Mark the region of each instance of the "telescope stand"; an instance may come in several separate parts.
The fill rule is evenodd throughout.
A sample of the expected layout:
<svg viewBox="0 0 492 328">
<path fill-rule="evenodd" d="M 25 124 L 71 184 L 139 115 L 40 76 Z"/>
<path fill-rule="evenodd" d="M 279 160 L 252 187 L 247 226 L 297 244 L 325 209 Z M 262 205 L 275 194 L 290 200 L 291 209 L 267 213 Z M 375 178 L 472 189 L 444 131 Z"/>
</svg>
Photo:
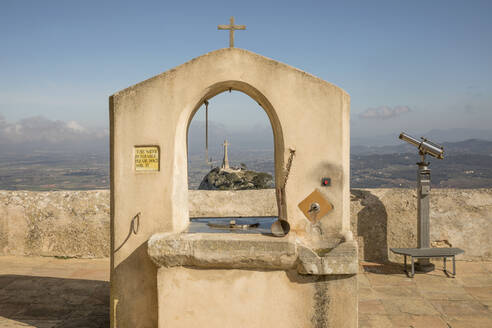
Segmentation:
<svg viewBox="0 0 492 328">
<path fill-rule="evenodd" d="M 417 163 L 418 167 L 417 174 L 417 237 L 417 248 L 389 248 L 394 253 L 404 256 L 405 271 L 409 277 L 413 277 L 415 271 L 424 272 L 432 272 L 436 267 L 430 262 L 429 258 L 443 257 L 444 261 L 444 271 L 447 275 L 452 277 L 456 274 L 455 267 L 455 256 L 464 252 L 461 248 L 431 248 L 430 243 L 430 220 L 429 215 L 430 203 L 429 199 L 431 187 L 429 163 L 424 160 L 427 153 L 434 157 L 440 159 L 444 159 L 444 148 L 422 137 L 421 141 L 404 133 L 401 133 L 399 138 L 411 144 L 419 149 L 419 154 L 421 157 L 421 161 Z M 453 272 L 449 273 L 446 269 L 446 258 L 453 258 Z M 411 257 L 411 273 L 408 272 L 406 260 L 407 255 Z M 419 260 L 416 264 L 414 259 Z"/>
<path fill-rule="evenodd" d="M 417 231 L 417 237 L 418 249 L 426 249 L 430 248 L 430 220 L 429 215 L 430 201 L 429 201 L 431 185 L 430 184 L 430 174 L 429 163 L 425 161 L 425 155 L 421 155 L 422 161 L 417 163 L 418 167 L 417 176 L 417 220 L 418 224 Z M 430 262 L 429 258 L 419 258 L 415 265 L 415 270 L 421 272 L 429 272 L 434 270 L 435 266 Z"/>
</svg>

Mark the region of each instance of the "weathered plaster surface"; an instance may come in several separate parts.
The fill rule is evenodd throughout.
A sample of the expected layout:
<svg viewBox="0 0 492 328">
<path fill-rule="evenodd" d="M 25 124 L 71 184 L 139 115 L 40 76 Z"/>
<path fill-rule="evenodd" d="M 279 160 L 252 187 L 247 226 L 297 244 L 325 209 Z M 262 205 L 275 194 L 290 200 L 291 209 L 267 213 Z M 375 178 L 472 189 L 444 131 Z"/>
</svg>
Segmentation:
<svg viewBox="0 0 492 328">
<path fill-rule="evenodd" d="M 0 255 L 33 255 L 83 257 L 109 257 L 109 191 L 68 191 L 52 192 L 0 191 Z M 388 252 L 388 247 L 411 247 L 416 244 L 416 195 L 414 190 L 404 189 L 366 189 L 351 191 L 351 216 L 352 228 L 359 244 L 359 255 L 361 259 L 381 261 L 389 257 L 390 261 L 400 259 Z M 466 252 L 457 259 L 476 260 L 492 260 L 492 243 L 490 239 L 492 232 L 492 189 L 433 189 L 431 195 L 431 240 L 437 244 L 463 248 Z M 275 195 L 273 190 L 231 192 L 227 197 L 216 191 L 190 191 L 190 216 L 219 216 L 250 215 L 253 205 L 255 213 L 261 213 L 266 216 L 276 215 Z M 225 202 L 226 198 L 233 200 L 234 206 Z M 141 225 L 147 224 L 141 220 Z"/>
<path fill-rule="evenodd" d="M 0 191 L 0 255 L 28 255 L 82 257 L 109 257 L 109 191 L 68 191 L 46 192 L 14 191 Z"/>
<path fill-rule="evenodd" d="M 168 267 L 181 266 L 190 266 L 204 268 L 228 268 L 251 269 L 292 269 L 297 259 L 297 252 L 294 234 L 281 238 L 275 238 L 261 235 L 249 234 L 209 234 L 197 233 L 193 234 L 183 233 L 162 233 L 153 235 L 150 239 L 148 245 L 148 253 L 156 265 Z"/>
<path fill-rule="evenodd" d="M 168 267 L 182 266 L 202 268 L 224 268 L 274 270 L 282 270 L 297 269 L 299 273 L 315 275 L 354 274 L 358 272 L 357 244 L 353 241 L 339 243 L 327 242 L 324 248 L 312 249 L 304 245 L 296 237 L 294 232 L 282 238 L 253 234 L 218 234 L 196 233 L 192 234 L 184 233 L 160 233 L 152 236 L 148 243 L 148 254 L 157 266 Z"/>
<path fill-rule="evenodd" d="M 318 276 L 300 275 L 295 271 L 244 270 L 234 269 L 227 270 L 215 269 L 199 270 L 183 267 L 161 267 L 157 276 L 159 292 L 158 300 L 159 308 L 159 327 L 195 327 L 198 322 L 200 327 L 303 327 L 322 328 L 327 327 L 340 328 L 357 327 L 357 306 L 357 281 L 355 275 L 342 275 Z M 188 305 L 193 302 L 193 308 Z"/>
</svg>

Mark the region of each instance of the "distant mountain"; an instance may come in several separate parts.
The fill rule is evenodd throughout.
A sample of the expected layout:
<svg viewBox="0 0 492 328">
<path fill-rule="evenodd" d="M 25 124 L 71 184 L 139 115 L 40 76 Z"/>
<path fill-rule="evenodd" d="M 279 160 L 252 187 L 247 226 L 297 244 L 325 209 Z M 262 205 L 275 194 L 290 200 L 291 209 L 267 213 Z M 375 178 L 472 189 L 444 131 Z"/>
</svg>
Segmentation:
<svg viewBox="0 0 492 328">
<path fill-rule="evenodd" d="M 436 129 L 423 133 L 408 131 L 403 131 L 413 136 L 418 137 L 423 136 L 437 143 L 450 142 L 457 142 L 472 139 L 476 139 L 492 141 L 492 129 L 488 130 L 481 130 L 462 128 L 456 128 L 452 129 Z M 399 132 L 384 135 L 370 136 L 351 136 L 351 146 L 386 146 L 397 145 L 401 142 L 398 138 Z"/>
<path fill-rule="evenodd" d="M 445 156 L 452 154 L 466 154 L 464 153 L 487 155 L 492 155 L 492 141 L 475 139 L 470 139 L 465 141 L 453 142 L 446 142 L 442 144 L 445 151 Z M 354 155 L 370 155 L 404 153 L 412 153 L 417 151 L 415 147 L 399 139 L 400 145 L 380 146 L 367 146 L 355 145 L 351 147 L 351 153 Z"/>
</svg>

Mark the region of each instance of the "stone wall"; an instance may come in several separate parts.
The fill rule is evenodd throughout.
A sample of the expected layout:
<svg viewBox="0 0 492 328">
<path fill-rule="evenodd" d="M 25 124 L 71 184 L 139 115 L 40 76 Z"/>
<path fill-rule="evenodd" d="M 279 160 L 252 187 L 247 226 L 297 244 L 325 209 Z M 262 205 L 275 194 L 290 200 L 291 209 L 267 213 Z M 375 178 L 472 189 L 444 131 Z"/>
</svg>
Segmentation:
<svg viewBox="0 0 492 328">
<path fill-rule="evenodd" d="M 265 189 L 261 190 L 225 191 L 189 190 L 189 208 L 191 217 L 198 217 L 249 216 L 253 213 L 257 216 L 277 216 L 278 211 L 276 202 L 274 189 Z M 239 193 L 242 197 L 236 197 Z"/>
<path fill-rule="evenodd" d="M 417 196 L 415 190 L 405 189 L 365 189 L 365 190 L 351 190 L 351 218 L 352 230 L 358 239 L 360 251 L 360 258 L 372 261 L 402 261 L 401 256 L 396 256 L 387 250 L 394 247 L 416 247 L 417 241 Z M 433 247 L 458 247 L 465 250 L 465 254 L 459 255 L 457 259 L 476 260 L 492 260 L 492 189 L 432 189 L 431 194 L 431 207 L 430 211 L 431 223 L 431 242 Z"/>
<path fill-rule="evenodd" d="M 110 252 L 109 234 L 110 228 L 110 214 L 109 191 L 67 191 L 45 192 L 17 191 L 0 191 L 0 255 L 27 255 L 73 257 L 108 257 Z"/>
<path fill-rule="evenodd" d="M 0 255 L 30 255 L 76 257 L 109 257 L 109 191 L 62 191 L 54 192 L 0 191 Z M 411 247 L 416 245 L 416 194 L 414 190 L 404 189 L 356 189 L 351 191 L 351 219 L 353 232 L 359 242 L 361 259 L 376 261 L 401 261 L 387 250 L 391 247 Z M 431 196 L 431 240 L 435 246 L 444 247 L 450 246 L 463 248 L 466 252 L 457 258 L 469 260 L 492 260 L 492 189 L 433 189 Z M 261 190 L 257 191 L 190 191 L 190 216 L 259 215 L 276 215 L 275 195 L 273 190 Z M 241 193 L 241 198 L 237 197 L 237 193 Z"/>
</svg>

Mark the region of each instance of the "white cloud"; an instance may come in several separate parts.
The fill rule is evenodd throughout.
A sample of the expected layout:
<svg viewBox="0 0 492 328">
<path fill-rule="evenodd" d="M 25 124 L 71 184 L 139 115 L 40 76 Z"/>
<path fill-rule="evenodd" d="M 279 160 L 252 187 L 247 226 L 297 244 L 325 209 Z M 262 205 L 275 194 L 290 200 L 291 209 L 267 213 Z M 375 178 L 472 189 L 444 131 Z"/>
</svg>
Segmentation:
<svg viewBox="0 0 492 328">
<path fill-rule="evenodd" d="M 79 122 L 74 121 L 70 121 L 66 123 L 66 127 L 76 132 L 85 132 L 86 130 L 86 128 L 85 128 L 78 123 Z"/>
<path fill-rule="evenodd" d="M 397 117 L 405 113 L 408 113 L 412 111 L 408 106 L 397 106 L 393 107 L 385 106 L 378 106 L 380 107 L 366 109 L 365 111 L 359 114 L 359 117 L 363 119 L 388 119 Z"/>
<path fill-rule="evenodd" d="M 79 123 L 75 121 L 66 122 L 57 120 L 57 121 L 50 120 L 44 117 L 40 116 L 29 117 L 14 123 L 7 122 L 4 117 L 0 114 L 0 144 L 14 144 L 39 142 L 43 143 L 56 144 L 71 142 L 88 142 L 103 138 L 107 138 L 107 131 L 102 130 L 91 130 L 83 126 Z"/>
</svg>

